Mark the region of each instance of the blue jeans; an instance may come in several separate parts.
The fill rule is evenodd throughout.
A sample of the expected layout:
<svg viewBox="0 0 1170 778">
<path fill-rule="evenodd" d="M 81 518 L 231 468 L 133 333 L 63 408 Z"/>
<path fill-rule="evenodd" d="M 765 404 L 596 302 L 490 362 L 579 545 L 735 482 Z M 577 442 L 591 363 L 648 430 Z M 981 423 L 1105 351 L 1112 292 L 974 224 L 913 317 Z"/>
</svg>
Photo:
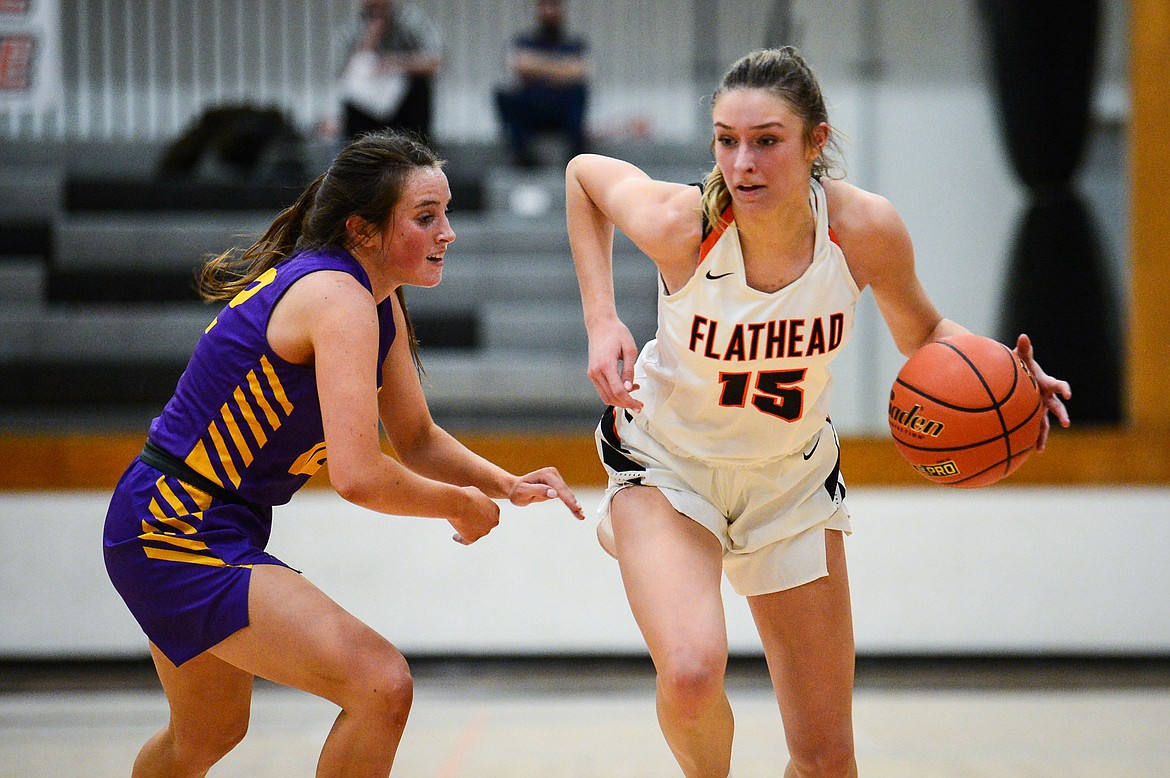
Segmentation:
<svg viewBox="0 0 1170 778">
<path fill-rule="evenodd" d="M 524 164 L 535 164 L 532 154 L 532 138 L 538 133 L 558 133 L 566 138 L 571 156 L 585 151 L 584 123 L 587 93 L 585 85 L 558 87 L 531 85 L 512 90 L 497 90 L 496 95 L 497 109 L 506 134 L 509 147 L 516 160 Z"/>
</svg>

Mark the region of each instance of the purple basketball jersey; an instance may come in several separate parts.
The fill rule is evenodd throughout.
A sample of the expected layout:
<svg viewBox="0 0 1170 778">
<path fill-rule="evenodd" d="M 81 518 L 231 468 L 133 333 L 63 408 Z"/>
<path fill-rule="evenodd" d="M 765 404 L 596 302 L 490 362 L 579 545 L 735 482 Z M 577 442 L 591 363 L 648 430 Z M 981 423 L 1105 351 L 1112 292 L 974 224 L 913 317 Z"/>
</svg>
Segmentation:
<svg viewBox="0 0 1170 778">
<path fill-rule="evenodd" d="M 331 270 L 352 274 L 369 290 L 371 285 L 363 268 L 348 252 L 334 245 L 297 254 L 271 268 L 239 294 L 222 310 L 200 339 L 170 401 L 150 426 L 150 440 L 207 478 L 250 503 L 262 505 L 284 504 L 327 459 L 314 367 L 294 365 L 280 358 L 267 343 L 266 331 L 272 311 L 287 289 L 297 280 L 314 271 Z M 384 360 L 396 333 L 389 299 L 379 306 L 380 331 L 378 365 Z M 370 380 L 380 386 L 381 370 Z"/>
<path fill-rule="evenodd" d="M 292 365 L 273 353 L 265 332 L 273 308 L 292 283 L 315 270 L 335 270 L 353 275 L 369 290 L 369 279 L 355 258 L 338 247 L 331 246 L 290 257 L 262 275 L 229 303 L 203 334 L 171 400 L 151 426 L 150 442 L 248 504 L 224 501 L 137 458 L 125 473 L 113 495 L 104 528 L 104 555 L 110 579 L 149 638 L 177 665 L 193 658 L 248 624 L 248 589 L 253 566 L 285 563 L 265 551 L 271 533 L 272 505 L 285 503 L 327 459 L 314 368 Z M 395 335 L 391 302 L 379 305 L 379 366 L 385 358 Z M 381 372 L 370 381 L 380 385 Z"/>
</svg>

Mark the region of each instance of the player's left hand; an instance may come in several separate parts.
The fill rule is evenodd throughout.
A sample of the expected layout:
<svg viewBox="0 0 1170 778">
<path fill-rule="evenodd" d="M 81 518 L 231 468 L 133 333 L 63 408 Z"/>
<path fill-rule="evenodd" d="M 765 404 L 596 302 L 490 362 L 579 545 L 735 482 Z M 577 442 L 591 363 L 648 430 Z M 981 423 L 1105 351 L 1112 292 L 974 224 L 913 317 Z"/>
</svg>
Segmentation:
<svg viewBox="0 0 1170 778">
<path fill-rule="evenodd" d="M 1045 449 L 1050 429 L 1048 414 L 1052 413 L 1063 428 L 1068 428 L 1071 423 L 1068 413 L 1063 401 L 1071 399 L 1071 388 L 1068 382 L 1048 376 L 1035 360 L 1030 339 L 1026 334 L 1019 334 L 1015 352 L 1035 378 L 1040 389 L 1042 402 L 1045 407 L 1045 411 L 1036 448 L 1039 453 Z"/>
<path fill-rule="evenodd" d="M 507 498 L 515 505 L 524 506 L 552 499 L 559 498 L 569 509 L 577 519 L 581 520 L 585 518 L 583 510 L 555 467 L 546 467 L 521 476 L 515 483 Z"/>
</svg>

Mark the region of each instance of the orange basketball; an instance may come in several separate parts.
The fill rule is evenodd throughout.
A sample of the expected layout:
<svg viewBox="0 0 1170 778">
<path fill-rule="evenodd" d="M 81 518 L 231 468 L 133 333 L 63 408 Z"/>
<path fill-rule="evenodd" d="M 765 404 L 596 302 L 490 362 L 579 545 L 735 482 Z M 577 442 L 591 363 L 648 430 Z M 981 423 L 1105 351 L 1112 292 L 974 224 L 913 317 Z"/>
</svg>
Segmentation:
<svg viewBox="0 0 1170 778">
<path fill-rule="evenodd" d="M 949 486 L 970 488 L 989 485 L 1006 477 L 1023 464 L 1035 446 L 1044 412 L 1037 382 L 1022 361 L 1004 345 L 984 336 L 966 334 L 945 338 L 922 347 L 903 366 L 891 389 L 888 413 L 892 436 L 899 453 L 922 475 L 933 482 Z"/>
</svg>

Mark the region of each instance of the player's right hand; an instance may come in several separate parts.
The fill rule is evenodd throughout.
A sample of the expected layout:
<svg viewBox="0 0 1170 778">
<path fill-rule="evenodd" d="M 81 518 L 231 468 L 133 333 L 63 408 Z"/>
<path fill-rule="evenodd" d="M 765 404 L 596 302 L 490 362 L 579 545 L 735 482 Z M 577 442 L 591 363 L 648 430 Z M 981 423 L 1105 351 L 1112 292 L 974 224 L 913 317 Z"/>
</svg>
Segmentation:
<svg viewBox="0 0 1170 778">
<path fill-rule="evenodd" d="M 1048 417 L 1050 413 L 1056 417 L 1058 424 L 1067 429 L 1071 423 L 1067 409 L 1062 400 L 1071 400 L 1071 388 L 1068 382 L 1051 377 L 1039 366 L 1034 357 L 1033 347 L 1029 337 L 1025 334 L 1019 334 L 1015 352 L 1023 361 L 1037 381 L 1045 408 L 1038 439 L 1035 447 L 1037 452 L 1044 452 L 1050 430 L 1050 422 Z"/>
<path fill-rule="evenodd" d="M 624 323 L 616 317 L 602 323 L 595 324 L 589 328 L 589 363 L 588 374 L 603 403 L 639 412 L 643 404 L 630 393 L 639 388 L 634 382 L 634 368 L 638 353 L 634 338 Z"/>
<path fill-rule="evenodd" d="M 448 518 L 449 522 L 456 531 L 452 539 L 463 545 L 469 545 L 489 533 L 499 523 L 500 511 L 499 505 L 474 486 L 459 487 L 465 498 L 460 506 L 457 514 Z"/>
</svg>

